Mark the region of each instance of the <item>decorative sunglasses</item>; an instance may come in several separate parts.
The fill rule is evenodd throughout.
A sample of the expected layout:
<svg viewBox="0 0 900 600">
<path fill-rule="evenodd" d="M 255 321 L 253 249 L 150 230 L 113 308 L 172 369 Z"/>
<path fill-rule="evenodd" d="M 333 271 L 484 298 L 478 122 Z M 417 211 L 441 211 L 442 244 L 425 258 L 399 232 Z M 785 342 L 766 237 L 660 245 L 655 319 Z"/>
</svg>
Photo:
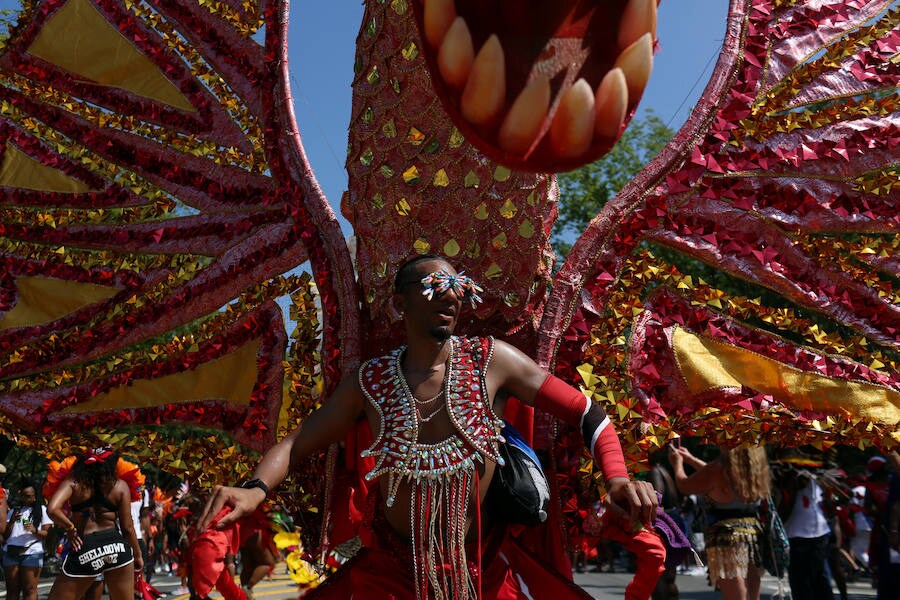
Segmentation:
<svg viewBox="0 0 900 600">
<path fill-rule="evenodd" d="M 435 295 L 440 296 L 452 289 L 459 298 L 469 301 L 473 308 L 479 303 L 483 301 L 479 294 L 485 290 L 463 272 L 453 275 L 443 269 L 428 274 L 420 280 L 424 288 L 422 293 L 430 301 Z"/>
</svg>

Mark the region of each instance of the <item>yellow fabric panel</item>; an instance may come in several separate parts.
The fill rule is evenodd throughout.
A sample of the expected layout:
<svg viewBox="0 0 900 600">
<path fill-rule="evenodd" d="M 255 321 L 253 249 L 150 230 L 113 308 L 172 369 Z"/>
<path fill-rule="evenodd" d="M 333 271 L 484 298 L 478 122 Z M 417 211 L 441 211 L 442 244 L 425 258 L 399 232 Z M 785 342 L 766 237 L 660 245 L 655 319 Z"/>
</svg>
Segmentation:
<svg viewBox="0 0 900 600">
<path fill-rule="evenodd" d="M 7 141 L 0 170 L 0 185 L 4 186 L 48 192 L 73 193 L 83 193 L 91 191 L 89 187 L 77 180 L 54 168 L 45 165 L 24 153 L 11 143 Z"/>
<path fill-rule="evenodd" d="M 88 0 L 69 0 L 47 21 L 37 37 L 28 49 L 29 53 L 92 82 L 123 89 L 131 92 L 186 111 L 196 112 L 195 108 L 171 81 L 143 54 L 104 18 Z"/>
<path fill-rule="evenodd" d="M 117 409 L 132 409 L 158 406 L 166 404 L 183 403 L 210 400 L 224 400 L 230 404 L 249 405 L 250 397 L 258 375 L 257 359 L 260 343 L 258 337 L 234 351 L 208 363 L 203 364 L 191 371 L 169 375 L 149 380 L 138 380 L 129 385 L 114 388 L 87 401 L 66 408 L 60 413 L 78 413 Z"/>
<path fill-rule="evenodd" d="M 110 298 L 120 291 L 116 288 L 102 285 L 51 278 L 37 277 L 16 277 L 17 301 L 13 308 L 0 318 L 0 330 L 17 327 L 41 325 L 56 320 L 85 306 Z"/>
<path fill-rule="evenodd" d="M 691 392 L 698 393 L 714 388 L 745 386 L 770 395 L 777 400 L 797 409 L 819 411 L 835 414 L 846 413 L 856 417 L 889 424 L 900 423 L 900 392 L 871 383 L 830 377 L 800 370 L 794 367 L 740 348 L 699 336 L 680 327 L 676 327 L 673 334 L 673 344 L 679 369 Z"/>
</svg>

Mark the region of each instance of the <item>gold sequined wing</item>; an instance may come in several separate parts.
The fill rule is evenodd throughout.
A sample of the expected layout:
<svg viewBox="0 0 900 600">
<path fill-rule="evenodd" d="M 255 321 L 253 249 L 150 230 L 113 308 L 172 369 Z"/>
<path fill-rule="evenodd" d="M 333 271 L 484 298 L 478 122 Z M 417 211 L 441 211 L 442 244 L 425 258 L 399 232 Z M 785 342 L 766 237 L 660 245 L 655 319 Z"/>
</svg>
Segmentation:
<svg viewBox="0 0 900 600">
<path fill-rule="evenodd" d="M 631 432 L 631 440 L 646 449 L 658 448 L 673 434 L 693 434 L 727 445 L 764 439 L 783 445 L 848 443 L 892 447 L 900 443 L 900 304 L 898 300 L 898 147 L 900 126 L 897 3 L 879 0 L 848 2 L 793 2 L 755 0 L 733 4 L 722 53 L 712 78 L 691 117 L 667 148 L 600 213 L 573 249 L 557 278 L 541 324 L 539 356 L 577 380 Z"/>
<path fill-rule="evenodd" d="M 137 3 L 102 0 L 51 0 L 28 4 L 0 56 L 0 353 L 0 412 L 3 431 L 49 455 L 101 438 L 136 456 L 153 458 L 188 479 L 214 456 L 221 459 L 207 477 L 216 481 L 219 469 L 247 469 L 240 456 L 272 445 L 280 431 L 317 403 L 324 380 L 336 382 L 342 357 L 354 354 L 358 339 L 355 283 L 344 238 L 306 163 L 289 102 L 285 57 L 286 5 L 277 3 Z M 185 438 L 153 426 L 183 424 L 201 431 Z M 296 324 L 290 348 L 282 307 L 288 304 Z"/>
</svg>

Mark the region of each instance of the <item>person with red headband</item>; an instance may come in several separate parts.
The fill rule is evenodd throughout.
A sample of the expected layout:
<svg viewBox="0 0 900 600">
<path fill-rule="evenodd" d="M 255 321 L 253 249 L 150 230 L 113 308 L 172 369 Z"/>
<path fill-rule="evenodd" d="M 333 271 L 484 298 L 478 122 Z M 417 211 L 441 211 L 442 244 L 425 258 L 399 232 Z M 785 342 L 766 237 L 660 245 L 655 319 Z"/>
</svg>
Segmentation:
<svg viewBox="0 0 900 600">
<path fill-rule="evenodd" d="M 342 439 L 359 422 L 367 422 L 375 441 L 359 455 L 369 461 L 364 480 L 379 483 L 369 496 L 363 549 L 324 583 L 304 598 L 347 598 L 364 592 L 373 598 L 466 600 L 504 598 L 591 598 L 571 581 L 571 573 L 553 569 L 512 536 L 497 516 L 481 510 L 500 457 L 502 417 L 509 397 L 549 413 L 578 428 L 606 478 L 608 509 L 623 516 L 631 532 L 652 521 L 658 501 L 651 484 L 630 480 L 616 431 L 603 410 L 578 390 L 545 371 L 517 348 L 493 338 L 454 336 L 464 303 L 477 304 L 482 287 L 441 257 L 419 256 L 400 267 L 395 278 L 394 304 L 405 326 L 406 344 L 384 356 L 367 361 L 340 384 L 327 402 L 264 456 L 251 479 L 239 487 L 216 487 L 197 525 L 202 529 L 218 516 L 215 527 L 224 528 L 242 516 L 253 512 L 272 488 L 284 480 L 292 465 Z M 228 515 L 219 515 L 224 505 L 234 508 Z M 660 555 L 655 576 L 663 569 Z M 644 529 L 660 546 L 655 534 Z"/>
<path fill-rule="evenodd" d="M 134 600 L 135 574 L 141 572 L 143 564 L 138 541 L 131 516 L 131 491 L 127 483 L 116 475 L 118 456 L 108 447 L 92 449 L 76 460 L 70 472 L 52 495 L 48 505 L 48 514 L 55 524 L 66 531 L 70 550 L 49 593 L 49 600 L 76 600 L 82 597 L 98 575 L 103 574 L 111 600 Z"/>
</svg>

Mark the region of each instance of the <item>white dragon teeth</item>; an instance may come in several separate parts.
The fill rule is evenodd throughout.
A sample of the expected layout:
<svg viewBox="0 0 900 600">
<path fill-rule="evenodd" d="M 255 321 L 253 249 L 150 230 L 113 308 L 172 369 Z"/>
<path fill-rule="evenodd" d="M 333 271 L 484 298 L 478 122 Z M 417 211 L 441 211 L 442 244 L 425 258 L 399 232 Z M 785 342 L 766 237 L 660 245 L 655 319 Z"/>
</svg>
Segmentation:
<svg viewBox="0 0 900 600">
<path fill-rule="evenodd" d="M 443 40 L 447 32 L 456 18 L 455 0 L 424 0 L 424 31 L 426 39 L 433 48 L 438 48 Z"/>
<path fill-rule="evenodd" d="M 503 49 L 497 36 L 492 34 L 479 51 L 475 58 L 462 94 L 461 105 L 461 111 L 464 118 L 475 125 L 489 125 L 497 119 L 505 107 L 506 86 L 505 73 L 505 59 Z"/>
<path fill-rule="evenodd" d="M 615 67 L 621 68 L 625 76 L 628 92 L 629 101 L 634 103 L 641 97 L 649 79 L 653 64 L 653 41 L 651 33 L 646 33 L 621 52 L 615 63 Z"/>
<path fill-rule="evenodd" d="M 545 124 L 554 98 L 549 75 L 534 75 L 509 106 L 506 99 L 506 61 L 503 47 L 497 35 L 491 35 L 476 54 L 472 33 L 465 19 L 457 14 L 454 0 L 422 0 L 424 4 L 424 34 L 428 44 L 437 51 L 437 65 L 440 78 L 456 96 L 462 117 L 485 133 L 496 131 L 496 144 L 508 154 L 524 156 L 545 131 L 549 136 L 549 151 L 561 158 L 570 159 L 583 155 L 599 140 L 616 140 L 621 130 L 630 104 L 635 104 L 644 93 L 653 65 L 653 50 L 657 21 L 657 0 L 629 0 L 624 10 L 617 38 L 621 53 L 594 91 L 583 77 L 562 93 L 548 129 Z"/>
<path fill-rule="evenodd" d="M 594 103 L 594 92 L 586 80 L 580 78 L 566 91 L 561 99 L 550 128 L 550 145 L 556 155 L 565 158 L 574 158 L 582 155 L 590 148 L 593 138 L 595 116 Z"/>
<path fill-rule="evenodd" d="M 657 14 L 657 0 L 629 0 L 624 11 L 619 26 L 618 45 L 621 50 L 627 48 L 645 34 L 650 33 L 652 38 L 656 38 Z"/>
<path fill-rule="evenodd" d="M 597 89 L 595 97 L 595 133 L 599 138 L 613 139 L 617 138 L 626 115 L 628 102 L 627 82 L 623 71 L 619 68 L 614 68 L 606 74 Z"/>
<path fill-rule="evenodd" d="M 498 144 L 505 151 L 513 154 L 522 155 L 526 153 L 537 137 L 546 118 L 550 103 L 551 95 L 550 81 L 546 76 L 540 75 L 529 82 L 516 99 L 503 121 L 498 134 Z"/>
<path fill-rule="evenodd" d="M 447 31 L 440 46 L 437 61 L 439 71 L 444 81 L 453 88 L 462 88 L 468 78 L 474 59 L 474 49 L 470 31 L 463 18 L 457 17 Z"/>
</svg>

